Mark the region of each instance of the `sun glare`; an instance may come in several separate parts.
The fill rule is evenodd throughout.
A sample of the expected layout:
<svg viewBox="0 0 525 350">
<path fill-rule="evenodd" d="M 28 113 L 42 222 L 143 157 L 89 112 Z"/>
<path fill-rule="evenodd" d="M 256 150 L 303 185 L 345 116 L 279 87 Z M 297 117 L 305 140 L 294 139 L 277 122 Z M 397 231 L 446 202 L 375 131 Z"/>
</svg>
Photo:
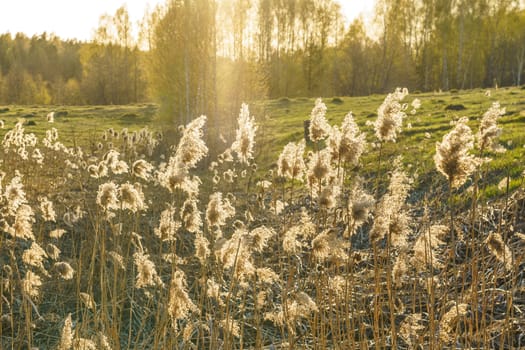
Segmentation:
<svg viewBox="0 0 525 350">
<path fill-rule="evenodd" d="M 92 1 L 50 0 L 46 1 L 34 0 L 22 0 L 20 1 L 4 1 L 0 6 L 0 33 L 8 32 L 14 35 L 19 32 L 24 33 L 29 36 L 38 35 L 44 33 L 53 33 L 64 39 L 76 39 L 84 41 L 92 39 L 94 31 L 98 24 L 100 16 L 104 14 L 114 14 L 117 9 L 123 5 L 127 7 L 133 25 L 137 24 L 144 16 L 145 11 L 165 2 L 161 0 L 98 0 Z M 375 1 L 365 0 L 339 0 L 342 12 L 348 22 L 362 14 L 366 17 L 372 13 Z M 226 0 L 217 0 L 221 2 Z"/>
</svg>

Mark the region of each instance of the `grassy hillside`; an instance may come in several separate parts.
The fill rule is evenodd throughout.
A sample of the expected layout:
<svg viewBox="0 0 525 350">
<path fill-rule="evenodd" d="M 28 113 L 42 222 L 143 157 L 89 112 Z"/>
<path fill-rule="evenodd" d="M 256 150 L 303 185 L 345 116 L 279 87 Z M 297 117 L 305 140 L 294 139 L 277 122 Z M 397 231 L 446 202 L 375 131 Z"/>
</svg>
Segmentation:
<svg viewBox="0 0 525 350">
<path fill-rule="evenodd" d="M 498 155 L 492 165 L 493 171 L 499 171 L 498 175 L 508 170 L 513 178 L 520 174 L 515 160 L 521 160 L 524 153 L 525 133 L 519 131 L 525 121 L 525 88 L 503 88 L 496 90 L 490 90 L 490 96 L 482 89 L 440 93 L 422 93 L 410 94 L 405 100 L 409 102 L 416 98 L 421 99 L 421 107 L 415 115 L 411 115 L 404 121 L 403 132 L 396 144 L 390 144 L 384 148 L 386 160 L 403 152 L 404 162 L 418 168 L 421 174 L 431 173 L 434 167 L 432 159 L 435 149 L 435 142 L 451 129 L 450 122 L 466 115 L 470 120 L 469 124 L 474 131 L 478 128 L 480 118 L 493 102 L 499 101 L 501 106 L 506 108 L 507 112 L 500 122 L 503 127 L 503 133 L 500 139 L 508 152 L 502 155 Z M 54 127 L 58 129 L 61 141 L 68 146 L 77 145 L 93 147 L 99 140 L 104 131 L 110 128 L 120 131 L 124 128 L 132 131 L 147 127 L 154 131 L 166 130 L 156 118 L 157 107 L 152 104 L 118 106 L 0 106 L 0 120 L 4 120 L 5 126 L 0 131 L 0 137 L 20 119 L 25 119 L 27 132 L 35 133 L 39 137 L 44 136 L 47 129 Z M 256 160 L 262 169 L 268 169 L 274 166 L 280 152 L 288 142 L 302 140 L 304 133 L 304 121 L 308 120 L 315 102 L 314 98 L 281 98 L 276 100 L 260 101 L 251 104 L 250 109 L 258 123 Z M 351 111 L 361 129 L 367 133 L 367 142 L 374 144 L 375 140 L 372 126 L 368 126 L 366 121 L 373 122 L 377 117 L 377 109 L 384 98 L 383 94 L 363 97 L 337 97 L 324 99 L 328 109 L 327 118 L 331 124 L 340 124 L 346 114 Z M 368 151 L 362 162 L 365 168 L 377 158 L 377 151 L 372 146 L 368 146 Z M 46 122 L 46 115 L 52 111 L 68 113 L 65 115 L 56 117 L 53 125 Z M 224 135 L 234 136 L 235 125 L 226 124 L 219 126 Z M 448 110 L 447 106 L 460 105 L 465 108 L 461 110 Z M 225 117 L 224 120 L 236 120 L 236 115 Z"/>
<path fill-rule="evenodd" d="M 138 105 L 108 106 L 0 106 L 0 120 L 5 121 L 4 129 L 0 131 L 2 136 L 20 120 L 25 120 L 25 126 L 28 132 L 34 133 L 39 137 L 44 136 L 47 129 L 54 127 L 59 130 L 61 139 L 68 146 L 75 144 L 86 146 L 98 140 L 104 131 L 110 128 L 118 130 L 125 128 L 136 130 L 146 126 L 153 127 L 157 108 L 154 104 L 142 104 Z M 46 116 L 52 112 L 56 113 L 53 124 L 47 122 Z"/>
<path fill-rule="evenodd" d="M 385 145 L 385 158 L 391 160 L 402 154 L 405 164 L 409 164 L 421 174 L 422 187 L 437 175 L 432 157 L 435 153 L 435 143 L 442 140 L 443 135 L 452 129 L 451 122 L 465 115 L 470 119 L 469 126 L 476 132 L 482 115 L 494 102 L 499 101 L 501 106 L 506 108 L 506 115 L 500 119 L 503 130 L 500 140 L 508 152 L 494 156 L 489 175 L 490 184 L 488 191 L 492 193 L 499 177 L 508 172 L 512 178 L 520 177 L 525 151 L 525 89 L 515 88 L 506 88 L 490 91 L 490 98 L 487 94 L 487 90 L 473 90 L 448 93 L 424 93 L 410 94 L 405 101 L 409 103 L 415 98 L 421 99 L 421 107 L 415 115 L 408 115 L 404 122 L 403 131 L 395 144 Z M 303 136 L 303 122 L 309 118 L 316 99 L 291 99 L 283 98 L 266 102 L 261 105 L 267 118 L 262 124 L 260 134 L 258 159 L 261 164 L 270 164 L 276 160 L 281 150 L 287 142 L 300 140 Z M 340 124 L 347 112 L 352 111 L 360 128 L 367 133 L 367 142 L 372 143 L 377 142 L 374 135 L 373 126 L 368 126 L 366 121 L 373 122 L 377 119 L 377 109 L 385 97 L 381 94 L 372 96 L 351 98 L 345 97 L 324 99 L 328 109 L 327 118 L 331 124 Z M 376 172 L 375 163 L 378 156 L 378 150 L 369 145 L 368 151 L 363 158 L 362 165 L 368 172 Z M 460 105 L 465 108 L 461 110 L 447 110 L 447 106 Z"/>
</svg>

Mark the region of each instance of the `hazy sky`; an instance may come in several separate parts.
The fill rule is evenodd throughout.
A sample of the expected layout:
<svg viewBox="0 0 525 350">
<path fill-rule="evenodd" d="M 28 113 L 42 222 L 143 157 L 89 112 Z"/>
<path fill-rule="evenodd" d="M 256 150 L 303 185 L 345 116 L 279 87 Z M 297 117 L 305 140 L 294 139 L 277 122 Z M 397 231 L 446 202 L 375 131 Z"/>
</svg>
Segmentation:
<svg viewBox="0 0 525 350">
<path fill-rule="evenodd" d="M 18 32 L 23 32 L 30 36 L 44 32 L 54 33 L 63 38 L 76 38 L 82 40 L 90 40 L 94 30 L 98 25 L 100 16 L 105 13 L 113 15 L 120 6 L 126 3 L 131 19 L 134 23 L 142 18 L 145 9 L 148 4 L 153 8 L 157 3 L 164 3 L 166 0 L 0 0 L 0 33 L 9 32 L 13 35 Z M 347 18 L 352 19 L 356 17 L 362 12 L 369 13 L 373 10 L 374 0 L 338 0 L 342 5 L 343 11 Z"/>
</svg>

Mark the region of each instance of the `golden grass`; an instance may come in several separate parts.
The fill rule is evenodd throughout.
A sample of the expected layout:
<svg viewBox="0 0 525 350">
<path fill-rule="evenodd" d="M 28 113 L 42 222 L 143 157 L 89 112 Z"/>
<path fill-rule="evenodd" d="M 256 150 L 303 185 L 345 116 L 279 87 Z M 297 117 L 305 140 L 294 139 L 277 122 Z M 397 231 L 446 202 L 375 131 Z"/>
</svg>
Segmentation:
<svg viewBox="0 0 525 350">
<path fill-rule="evenodd" d="M 483 198 L 488 186 L 484 179 L 499 155 L 453 145 L 447 152 L 464 152 L 458 156 L 494 157 L 492 161 L 461 169 L 461 184 L 452 181 L 458 166 L 448 164 L 441 177 L 434 169 L 433 192 L 414 191 L 421 170 L 402 159 L 406 152 L 402 145 L 406 103 L 414 99 L 400 92 L 378 105 L 378 119 L 371 125 L 379 139 L 347 117 L 341 127 L 335 128 L 325 118 L 331 109 L 318 100 L 312 112 L 314 140 L 307 155 L 300 136 L 276 159 L 277 169 L 259 169 L 253 156 L 258 154 L 255 123 L 246 105 L 242 107 L 233 147 L 210 159 L 208 146 L 203 142 L 205 118 L 199 118 L 182 129 L 179 143 L 173 145 L 150 130 L 105 130 L 98 135 L 101 147 L 72 148 L 62 145 L 57 129 L 33 137 L 20 125 L 7 132 L 2 145 L 0 192 L 0 317 L 0 347 L 7 349 L 45 348 L 68 349 L 268 349 L 467 348 L 517 348 L 525 346 L 524 209 L 523 176 L 508 176 L 499 200 L 488 202 Z"/>
</svg>

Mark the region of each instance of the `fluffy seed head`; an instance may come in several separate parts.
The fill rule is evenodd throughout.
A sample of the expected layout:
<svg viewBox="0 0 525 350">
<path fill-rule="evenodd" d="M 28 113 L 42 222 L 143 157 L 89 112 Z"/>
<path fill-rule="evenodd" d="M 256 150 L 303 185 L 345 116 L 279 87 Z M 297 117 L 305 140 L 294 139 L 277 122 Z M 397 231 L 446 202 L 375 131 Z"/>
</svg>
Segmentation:
<svg viewBox="0 0 525 350">
<path fill-rule="evenodd" d="M 34 240 L 32 225 L 35 221 L 33 211 L 30 206 L 26 204 L 22 204 L 17 208 L 15 217 L 15 221 L 12 227 L 7 227 L 6 230 L 11 236 L 28 240 Z"/>
<path fill-rule="evenodd" d="M 441 225 L 434 225 L 429 228 L 429 230 L 422 233 L 416 240 L 413 247 L 414 255 L 413 257 L 414 265 L 418 270 L 424 269 L 428 266 L 432 266 L 435 268 L 440 268 L 444 265 L 438 258 L 437 248 L 440 246 L 445 244 L 442 239 L 448 231 L 447 226 Z"/>
<path fill-rule="evenodd" d="M 328 145 L 330 149 L 332 160 L 338 162 L 345 162 L 350 165 L 357 165 L 361 155 L 365 149 L 366 142 L 365 141 L 366 135 L 360 132 L 351 112 L 345 116 L 340 131 L 338 127 L 333 127 L 328 140 Z"/>
<path fill-rule="evenodd" d="M 450 308 L 448 312 L 443 315 L 440 321 L 440 330 L 439 335 L 442 341 L 446 343 L 450 343 L 456 339 L 456 330 L 459 324 L 463 318 L 467 315 L 468 309 L 468 305 L 463 303 L 457 305 L 455 301 L 453 304 Z"/>
<path fill-rule="evenodd" d="M 313 142 L 317 142 L 327 137 L 330 132 L 331 128 L 325 116 L 327 108 L 320 98 L 318 98 L 315 103 L 315 105 L 311 113 L 310 123 L 309 128 L 309 137 Z"/>
<path fill-rule="evenodd" d="M 125 266 L 123 257 L 118 253 L 114 251 L 111 251 L 107 253 L 114 265 L 115 265 L 122 270 L 125 270 L 126 268 Z"/>
<path fill-rule="evenodd" d="M 47 256 L 46 252 L 35 242 L 32 242 L 30 249 L 25 250 L 22 256 L 23 261 L 26 265 L 36 267 L 44 271 L 44 260 Z"/>
<path fill-rule="evenodd" d="M 53 244 L 52 243 L 48 243 L 46 246 L 46 253 L 51 259 L 56 260 L 57 260 L 61 252 L 60 249 Z"/>
<path fill-rule="evenodd" d="M 324 149 L 319 152 L 314 153 L 311 157 L 308 163 L 308 170 L 307 174 L 308 182 L 309 186 L 313 186 L 321 183 L 331 175 L 332 169 L 330 163 L 331 156 L 329 150 L 330 149 Z"/>
<path fill-rule="evenodd" d="M 32 298 L 37 298 L 39 295 L 39 288 L 41 287 L 42 283 L 41 278 L 37 275 L 35 274 L 31 271 L 27 271 L 25 277 L 22 281 L 22 289 L 24 293 L 28 296 Z"/>
<path fill-rule="evenodd" d="M 501 108 L 499 102 L 494 102 L 490 108 L 485 112 L 482 118 L 477 135 L 477 145 L 480 150 L 485 150 L 490 149 L 497 152 L 501 152 L 506 150 L 498 143 L 498 138 L 501 134 L 502 130 L 497 124 L 498 119 L 506 113 L 505 108 Z"/>
<path fill-rule="evenodd" d="M 190 298 L 186 290 L 186 281 L 185 276 L 183 272 L 179 270 L 174 272 L 170 285 L 169 295 L 168 310 L 172 323 L 172 327 L 177 330 L 176 321 L 181 320 L 187 318 L 190 313 L 196 311 L 197 308 Z"/>
<path fill-rule="evenodd" d="M 151 172 L 153 169 L 153 165 L 142 159 L 138 159 L 140 160 L 135 161 L 132 166 L 132 174 L 147 181 L 151 178 Z"/>
<path fill-rule="evenodd" d="M 195 245 L 195 255 L 203 266 L 204 265 L 206 264 L 206 261 L 210 254 L 210 250 L 209 247 L 210 243 L 209 242 L 202 234 L 198 233 L 196 234 L 194 243 Z"/>
<path fill-rule="evenodd" d="M 443 141 L 436 144 L 436 152 L 434 159 L 437 170 L 447 178 L 453 188 L 457 188 L 464 184 L 468 178 L 476 168 L 479 163 L 479 159 L 469 154 L 473 147 L 474 140 L 471 129 L 467 126 L 468 118 L 463 117 L 457 123 L 454 129 L 443 137 Z"/>
<path fill-rule="evenodd" d="M 493 232 L 489 234 L 485 242 L 487 248 L 494 257 L 500 262 L 505 264 L 505 268 L 508 270 L 512 270 L 512 254 L 510 249 L 505 243 L 502 238 L 501 234 Z"/>
<path fill-rule="evenodd" d="M 144 201 L 144 195 L 139 184 L 133 185 L 127 182 L 127 183 L 121 185 L 119 189 L 120 196 L 121 200 L 122 209 L 127 209 L 134 213 L 138 211 L 142 210 L 146 208 Z"/>
<path fill-rule="evenodd" d="M 82 292 L 78 295 L 80 295 L 80 298 L 83 303 L 87 308 L 92 310 L 95 311 L 96 305 L 91 295 L 87 293 Z"/>
<path fill-rule="evenodd" d="M 202 130 L 206 122 L 206 116 L 203 115 L 193 120 L 183 129 L 183 133 L 174 157 L 188 168 L 194 168 L 199 161 L 207 155 L 208 149 L 202 138 L 204 134 Z"/>
<path fill-rule="evenodd" d="M 190 232 L 195 233 L 201 229 L 202 225 L 202 221 L 199 210 L 197 206 L 197 200 L 190 198 L 184 202 L 180 215 L 184 225 L 185 229 Z"/>
<path fill-rule="evenodd" d="M 50 221 L 54 222 L 56 217 L 56 215 L 53 207 L 53 203 L 50 201 L 45 197 L 43 197 L 40 202 L 40 208 L 42 212 L 42 216 L 45 221 Z"/>
<path fill-rule="evenodd" d="M 208 226 L 209 227 L 215 226 L 218 227 L 225 225 L 227 219 L 231 217 L 235 214 L 235 208 L 231 204 L 228 198 L 223 199 L 221 192 L 216 192 L 210 196 L 206 212 L 206 218 Z"/>
<path fill-rule="evenodd" d="M 382 197 L 375 214 L 374 223 L 370 232 L 370 237 L 372 241 L 378 241 L 388 234 L 393 245 L 398 246 L 403 244 L 409 231 L 409 218 L 404 208 L 405 202 L 408 196 L 408 192 L 410 188 L 410 182 L 406 174 L 400 168 L 400 160 L 398 158 L 395 172 L 393 172 L 387 193 Z"/>
<path fill-rule="evenodd" d="M 58 262 L 54 264 L 54 269 L 57 271 L 61 278 L 68 280 L 72 279 L 75 271 L 74 270 L 70 265 L 69 263 L 65 262 Z"/>
<path fill-rule="evenodd" d="M 249 164 L 249 162 L 253 157 L 253 151 L 255 143 L 255 136 L 257 129 L 255 122 L 254 117 L 250 117 L 249 108 L 247 104 L 242 104 L 242 105 L 238 119 L 238 128 L 236 131 L 236 138 L 231 147 L 231 150 L 235 152 L 242 163 Z"/>
<path fill-rule="evenodd" d="M 305 141 L 303 140 L 298 143 L 291 142 L 286 145 L 283 150 L 279 157 L 278 162 L 278 175 L 280 176 L 287 177 L 293 179 L 302 180 L 303 175 L 305 167 L 304 159 L 303 156 L 305 148 Z"/>
<path fill-rule="evenodd" d="M 10 213 L 12 214 L 16 212 L 19 206 L 26 202 L 26 195 L 23 188 L 21 181 L 21 176 L 16 176 L 11 179 L 10 183 L 6 186 L 4 191 L 4 195 L 7 200 L 7 207 Z"/>
<path fill-rule="evenodd" d="M 72 323 L 71 314 L 68 314 L 68 315 L 64 321 L 64 323 L 63 327 L 61 331 L 61 335 L 60 342 L 58 348 L 60 350 L 70 350 L 73 344 L 73 327 Z"/>
<path fill-rule="evenodd" d="M 136 282 L 135 284 L 136 288 L 141 288 L 149 286 L 163 286 L 163 282 L 157 274 L 155 264 L 150 260 L 148 255 L 141 252 L 136 252 L 134 255 L 134 262 L 136 266 L 137 270 Z"/>
<path fill-rule="evenodd" d="M 175 207 L 169 206 L 168 208 L 161 212 L 160 220 L 159 222 L 159 226 L 156 228 L 154 230 L 155 235 L 163 241 L 173 241 L 177 238 L 175 236 L 177 231 L 181 226 L 180 222 L 175 221 L 174 217 L 175 213 Z"/>
<path fill-rule="evenodd" d="M 265 226 L 261 226 L 249 232 L 250 242 L 250 246 L 253 251 L 262 252 L 264 248 L 268 245 L 268 240 L 275 236 L 276 232 L 271 228 Z"/>
<path fill-rule="evenodd" d="M 370 211 L 373 207 L 375 203 L 373 196 L 367 193 L 357 184 L 352 191 L 351 195 L 348 202 L 349 224 L 353 231 L 348 233 L 352 234 L 364 223 L 369 219 Z"/>
<path fill-rule="evenodd" d="M 406 106 L 401 104 L 401 102 L 408 93 L 406 89 L 397 88 L 394 92 L 387 95 L 384 101 L 378 109 L 378 117 L 374 125 L 376 137 L 382 142 L 386 142 L 390 141 L 395 142 L 398 133 L 401 132 L 403 119 L 407 116 L 405 112 Z"/>
<path fill-rule="evenodd" d="M 106 211 L 119 208 L 118 191 L 118 187 L 115 183 L 111 182 L 106 182 L 108 183 L 101 184 L 98 191 L 97 198 L 97 204 L 102 207 Z"/>
<path fill-rule="evenodd" d="M 57 239 L 61 238 L 64 233 L 66 233 L 67 232 L 63 229 L 56 229 L 49 232 L 49 237 Z"/>
</svg>

